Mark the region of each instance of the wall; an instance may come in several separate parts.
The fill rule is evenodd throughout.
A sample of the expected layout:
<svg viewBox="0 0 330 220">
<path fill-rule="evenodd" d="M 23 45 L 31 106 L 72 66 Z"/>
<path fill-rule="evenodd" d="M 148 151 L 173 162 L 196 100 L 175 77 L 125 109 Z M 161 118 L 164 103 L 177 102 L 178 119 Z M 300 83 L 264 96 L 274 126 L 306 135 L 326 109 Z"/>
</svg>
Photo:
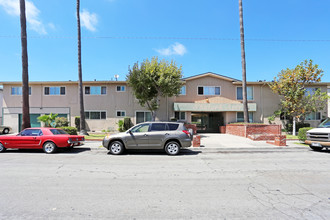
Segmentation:
<svg viewBox="0 0 330 220">
<path fill-rule="evenodd" d="M 226 126 L 226 133 L 230 134 L 244 137 L 248 137 L 250 135 L 260 134 L 265 135 L 280 135 L 281 133 L 281 125 L 276 125 L 248 124 L 230 124 Z"/>
</svg>

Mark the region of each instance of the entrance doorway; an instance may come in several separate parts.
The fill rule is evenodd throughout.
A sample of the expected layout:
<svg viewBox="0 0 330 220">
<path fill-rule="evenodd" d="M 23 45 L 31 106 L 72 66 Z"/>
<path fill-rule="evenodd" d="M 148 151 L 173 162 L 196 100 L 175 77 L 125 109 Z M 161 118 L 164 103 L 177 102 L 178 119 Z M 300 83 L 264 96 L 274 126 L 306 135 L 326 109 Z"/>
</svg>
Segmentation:
<svg viewBox="0 0 330 220">
<path fill-rule="evenodd" d="M 223 116 L 221 112 L 192 112 L 191 115 L 191 120 L 192 124 L 196 124 L 198 134 L 199 133 L 219 133 L 219 126 L 222 126 L 224 122 L 223 121 Z"/>
</svg>

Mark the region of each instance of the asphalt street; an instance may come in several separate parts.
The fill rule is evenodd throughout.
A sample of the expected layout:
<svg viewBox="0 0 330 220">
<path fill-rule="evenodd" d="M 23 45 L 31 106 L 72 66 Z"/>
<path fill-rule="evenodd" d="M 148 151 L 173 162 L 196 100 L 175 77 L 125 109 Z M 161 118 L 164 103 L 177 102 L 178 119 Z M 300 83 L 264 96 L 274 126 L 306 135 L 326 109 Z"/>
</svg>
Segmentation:
<svg viewBox="0 0 330 220">
<path fill-rule="evenodd" d="M 131 151 L 119 156 L 109 155 L 106 149 L 100 147 L 101 142 L 87 142 L 84 146 L 68 151 L 47 155 L 38 150 L 10 150 L 0 155 L 0 219 L 330 219 L 330 155 L 329 151 L 315 152 L 305 147 L 277 147 L 261 144 L 257 146 L 225 148 L 221 147 L 210 147 L 192 148 L 185 150 L 178 156 L 167 156 L 163 151 Z"/>
</svg>

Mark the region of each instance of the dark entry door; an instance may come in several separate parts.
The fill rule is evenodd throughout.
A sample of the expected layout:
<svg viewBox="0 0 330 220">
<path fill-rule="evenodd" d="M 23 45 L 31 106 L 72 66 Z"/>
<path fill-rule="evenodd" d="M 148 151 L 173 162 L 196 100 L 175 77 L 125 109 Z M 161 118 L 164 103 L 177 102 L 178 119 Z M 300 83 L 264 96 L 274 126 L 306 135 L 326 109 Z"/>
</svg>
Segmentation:
<svg viewBox="0 0 330 220">
<path fill-rule="evenodd" d="M 192 112 L 191 117 L 192 123 L 195 124 L 196 124 L 198 133 L 219 133 L 219 127 L 222 123 L 222 113 L 220 112 Z"/>
<path fill-rule="evenodd" d="M 41 115 L 39 114 L 30 114 L 30 119 L 31 127 L 41 127 L 41 123 L 39 122 L 37 118 Z M 19 114 L 19 131 L 21 131 L 22 119 L 22 114 Z"/>
</svg>

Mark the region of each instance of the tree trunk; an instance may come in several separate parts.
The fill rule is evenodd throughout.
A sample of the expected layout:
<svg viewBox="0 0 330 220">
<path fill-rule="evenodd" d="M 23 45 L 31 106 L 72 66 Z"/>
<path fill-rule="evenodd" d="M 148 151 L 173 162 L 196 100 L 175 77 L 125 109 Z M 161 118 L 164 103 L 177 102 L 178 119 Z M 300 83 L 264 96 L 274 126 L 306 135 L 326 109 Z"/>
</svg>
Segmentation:
<svg viewBox="0 0 330 220">
<path fill-rule="evenodd" d="M 246 70 L 245 51 L 244 33 L 243 18 L 243 11 L 242 0 L 239 0 L 239 6 L 240 24 L 240 30 L 241 48 L 241 54 L 242 72 L 242 84 L 243 102 L 244 120 L 245 123 L 249 123 L 248 107 L 247 98 L 247 94 L 246 75 Z"/>
<path fill-rule="evenodd" d="M 85 121 L 84 104 L 83 90 L 82 75 L 81 55 L 81 39 L 80 20 L 80 0 L 77 0 L 77 23 L 78 41 L 78 75 L 79 81 L 78 79 L 79 89 L 79 96 L 80 114 L 80 134 L 84 134 L 85 135 L 87 134 L 86 129 Z"/>
<path fill-rule="evenodd" d="M 28 69 L 28 62 L 27 47 L 27 43 L 26 22 L 25 1 L 26 0 L 20 0 L 20 15 L 21 31 L 21 35 L 22 57 L 22 124 L 21 128 L 23 131 L 23 129 L 31 127 L 30 121 L 29 102 L 29 90 Z"/>
<path fill-rule="evenodd" d="M 294 115 L 293 120 L 293 124 L 292 131 L 292 135 L 296 136 L 296 118 Z"/>
</svg>

